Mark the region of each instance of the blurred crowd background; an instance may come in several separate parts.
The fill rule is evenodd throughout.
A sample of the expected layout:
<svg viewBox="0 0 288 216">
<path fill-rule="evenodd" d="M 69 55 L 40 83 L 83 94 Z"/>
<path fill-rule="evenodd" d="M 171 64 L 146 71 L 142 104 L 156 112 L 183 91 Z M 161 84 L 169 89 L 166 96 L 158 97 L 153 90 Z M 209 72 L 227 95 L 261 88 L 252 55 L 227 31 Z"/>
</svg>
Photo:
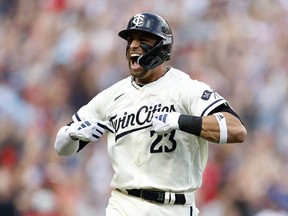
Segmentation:
<svg viewBox="0 0 288 216">
<path fill-rule="evenodd" d="M 111 190 L 109 183 L 113 173 L 107 154 L 105 139 L 87 146 L 84 150 L 72 157 L 58 157 L 53 148 L 56 133 L 61 126 L 69 122 L 74 113 L 100 91 L 129 75 L 125 54 L 126 43 L 116 34 L 126 26 L 128 21 L 138 11 L 156 12 L 166 18 L 171 25 L 175 40 L 170 65 L 186 72 L 193 78 L 206 82 L 216 91 L 226 98 L 241 117 L 248 130 L 247 140 L 243 144 L 227 145 L 210 144 L 209 160 L 203 179 L 203 186 L 197 193 L 197 204 L 203 216 L 288 216 L 288 0 L 158 0 L 154 1 L 104 0 L 0 0 L 0 176 L 0 216 L 104 216 L 105 209 Z"/>
</svg>

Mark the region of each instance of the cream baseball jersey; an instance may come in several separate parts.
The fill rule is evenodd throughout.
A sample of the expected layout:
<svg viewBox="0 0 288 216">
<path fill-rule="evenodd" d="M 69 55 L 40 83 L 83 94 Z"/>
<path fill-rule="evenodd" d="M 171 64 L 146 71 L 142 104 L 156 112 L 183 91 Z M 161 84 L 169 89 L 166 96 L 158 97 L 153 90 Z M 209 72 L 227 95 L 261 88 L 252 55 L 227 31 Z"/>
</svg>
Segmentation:
<svg viewBox="0 0 288 216">
<path fill-rule="evenodd" d="M 199 116 L 206 116 L 211 111 L 220 105 L 227 102 L 225 99 L 215 92 L 207 85 L 202 82 L 191 79 L 188 75 L 181 71 L 171 67 L 166 74 L 157 80 L 141 87 L 136 84 L 131 77 L 122 80 L 103 91 L 97 95 L 86 105 L 80 108 L 78 112 L 73 116 L 73 121 L 77 121 L 89 119 L 98 119 L 104 121 L 109 121 L 115 130 L 115 133 L 108 133 L 108 150 L 112 163 L 113 168 L 115 173 L 112 180 L 111 186 L 114 188 L 126 189 L 139 188 L 152 188 L 161 190 L 177 192 L 193 191 L 201 186 L 202 174 L 207 162 L 208 154 L 208 142 L 201 138 L 179 130 L 175 130 L 170 133 L 163 135 L 158 135 L 154 132 L 150 130 L 153 113 L 158 112 L 178 112 L 184 114 Z"/>
</svg>

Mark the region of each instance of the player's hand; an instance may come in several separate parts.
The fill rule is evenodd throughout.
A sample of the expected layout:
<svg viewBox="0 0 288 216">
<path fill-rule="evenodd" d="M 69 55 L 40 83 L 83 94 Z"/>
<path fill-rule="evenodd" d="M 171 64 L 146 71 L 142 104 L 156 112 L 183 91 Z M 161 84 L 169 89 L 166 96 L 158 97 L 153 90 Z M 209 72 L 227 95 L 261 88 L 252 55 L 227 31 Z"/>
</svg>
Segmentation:
<svg viewBox="0 0 288 216">
<path fill-rule="evenodd" d="M 106 122 L 95 119 L 91 119 L 93 120 L 88 120 L 77 122 L 72 123 L 68 129 L 67 131 L 72 139 L 76 140 L 80 140 L 88 142 L 92 141 L 96 141 L 101 138 L 101 137 L 105 131 L 106 130 L 111 132 L 114 133 L 114 128 L 110 125 L 108 121 Z"/>
<path fill-rule="evenodd" d="M 171 132 L 172 130 L 179 129 L 178 121 L 181 114 L 177 112 L 170 112 L 172 113 L 166 112 L 159 112 L 154 114 L 151 121 L 152 121 L 152 126 L 150 130 L 155 132 L 160 135 L 166 134 Z"/>
</svg>

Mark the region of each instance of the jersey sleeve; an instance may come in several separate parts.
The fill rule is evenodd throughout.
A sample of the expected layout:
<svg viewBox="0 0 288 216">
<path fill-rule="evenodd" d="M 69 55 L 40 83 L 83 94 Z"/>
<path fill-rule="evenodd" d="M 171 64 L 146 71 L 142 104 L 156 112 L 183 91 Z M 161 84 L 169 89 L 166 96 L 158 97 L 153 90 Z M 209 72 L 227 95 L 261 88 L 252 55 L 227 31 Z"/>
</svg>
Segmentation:
<svg viewBox="0 0 288 216">
<path fill-rule="evenodd" d="M 85 105 L 80 108 L 72 117 L 73 121 L 81 121 L 89 119 L 95 119 L 103 121 L 107 121 L 109 120 L 111 116 L 109 116 L 110 112 L 114 110 L 116 108 L 114 107 L 113 106 L 115 101 L 119 95 L 119 92 L 123 94 L 126 90 L 127 86 L 130 87 L 129 85 L 131 82 L 131 78 L 129 77 L 116 83 L 108 88 L 104 89 Z"/>
<path fill-rule="evenodd" d="M 193 89 L 190 89 L 190 92 L 193 92 L 193 95 L 189 94 L 188 95 L 188 105 L 190 109 L 190 111 L 192 115 L 201 116 L 206 116 L 213 110 L 222 104 L 225 104 L 230 107 L 230 106 L 226 100 L 220 95 L 216 92 L 208 85 L 202 82 L 196 81 L 195 80 L 192 86 Z"/>
<path fill-rule="evenodd" d="M 88 119 L 93 119 L 104 120 L 104 116 L 103 112 L 105 105 L 105 93 L 106 91 L 104 90 L 98 94 L 88 103 L 80 108 L 72 117 L 72 118 L 74 122 L 81 121 Z"/>
</svg>

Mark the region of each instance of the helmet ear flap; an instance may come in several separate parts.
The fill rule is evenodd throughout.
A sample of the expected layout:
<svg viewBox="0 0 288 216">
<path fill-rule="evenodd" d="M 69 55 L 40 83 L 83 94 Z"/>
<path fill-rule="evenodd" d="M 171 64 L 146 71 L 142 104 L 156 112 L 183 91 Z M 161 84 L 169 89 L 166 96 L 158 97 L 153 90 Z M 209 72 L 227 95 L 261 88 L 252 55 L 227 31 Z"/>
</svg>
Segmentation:
<svg viewBox="0 0 288 216">
<path fill-rule="evenodd" d="M 171 49 L 171 45 L 163 45 L 162 48 L 161 52 L 162 52 L 164 56 L 165 54 L 165 61 L 171 60 L 170 59 L 171 55 L 170 51 Z"/>
<path fill-rule="evenodd" d="M 162 49 L 163 44 L 163 40 L 162 39 L 159 43 L 143 55 L 138 58 L 138 64 L 147 70 L 150 70 L 158 66 L 167 60 L 166 55 L 162 53 L 161 49 Z M 146 49 L 141 46 L 141 47 L 144 51 Z"/>
</svg>

